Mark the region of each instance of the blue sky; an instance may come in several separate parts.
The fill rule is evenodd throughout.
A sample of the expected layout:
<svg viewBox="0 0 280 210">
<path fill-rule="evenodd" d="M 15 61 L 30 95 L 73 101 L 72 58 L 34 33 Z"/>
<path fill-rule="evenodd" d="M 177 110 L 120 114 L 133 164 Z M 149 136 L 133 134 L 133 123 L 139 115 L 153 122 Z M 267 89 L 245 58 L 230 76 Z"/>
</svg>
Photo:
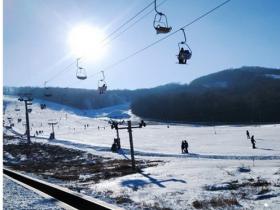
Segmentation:
<svg viewBox="0 0 280 210">
<path fill-rule="evenodd" d="M 130 59 L 105 71 L 106 78 L 109 89 L 131 89 L 152 87 L 169 83 L 187 83 L 200 76 L 212 73 L 220 70 L 250 65 L 279 68 L 280 48 L 280 0 L 232 0 L 228 4 L 186 29 L 187 40 L 193 52 L 193 56 L 188 65 L 177 65 L 176 55 L 178 51 L 177 43 L 183 40 L 183 33 L 178 33 Z M 88 24 L 101 29 L 107 34 L 109 34 L 152 1 L 147 0 L 14 0 L 4 0 L 4 37 L 3 42 L 4 46 L 4 85 L 15 86 L 43 86 L 44 81 L 51 78 L 75 61 L 75 57 L 70 52 L 70 48 L 67 39 L 72 28 L 82 23 Z M 133 27 L 108 45 L 108 51 L 103 58 L 97 61 L 83 61 L 89 75 L 101 70 L 166 35 L 156 35 L 153 25 L 154 11 Z M 188 23 L 200 15 L 224 1 L 222 0 L 168 0 L 158 8 L 167 15 L 170 26 L 175 30 Z M 96 89 L 98 80 L 102 76 L 98 74 L 84 81 L 78 81 L 75 76 L 76 65 L 72 65 L 64 72 L 49 82 L 50 86 L 70 87 Z M 164 0 L 158 0 L 159 4 Z"/>
</svg>

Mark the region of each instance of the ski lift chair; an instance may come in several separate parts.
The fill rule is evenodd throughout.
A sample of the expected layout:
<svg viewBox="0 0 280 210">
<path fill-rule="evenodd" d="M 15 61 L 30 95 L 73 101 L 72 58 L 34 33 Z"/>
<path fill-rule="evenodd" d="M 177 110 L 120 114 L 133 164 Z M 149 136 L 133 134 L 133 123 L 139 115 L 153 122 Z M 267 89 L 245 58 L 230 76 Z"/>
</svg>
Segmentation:
<svg viewBox="0 0 280 210">
<path fill-rule="evenodd" d="M 186 42 L 186 38 L 185 33 L 183 28 L 181 29 L 184 35 L 184 41 L 178 43 L 179 52 L 177 56 L 178 60 L 178 63 L 181 64 L 186 64 L 187 62 L 187 60 L 191 59 L 192 55 L 192 52 L 190 48 Z"/>
<path fill-rule="evenodd" d="M 83 80 L 87 79 L 87 77 L 85 69 L 81 67 L 78 67 L 77 74 L 76 72 L 76 77 L 81 80 Z"/>
<path fill-rule="evenodd" d="M 107 85 L 105 79 L 104 71 L 101 71 L 103 78 L 98 81 L 98 86 L 99 94 L 104 94 L 105 93 L 107 89 Z"/>
<path fill-rule="evenodd" d="M 77 64 L 76 65 L 77 67 L 76 76 L 78 79 L 83 80 L 87 79 L 87 76 L 85 68 L 84 68 L 80 66 L 79 67 L 79 62 L 80 58 L 77 59 Z"/>
<path fill-rule="evenodd" d="M 47 85 L 47 82 L 44 82 L 44 96 L 47 97 L 51 97 L 52 95 L 51 91 L 50 91 L 49 87 L 45 86 Z"/>
<path fill-rule="evenodd" d="M 166 15 L 162 13 L 156 13 L 153 24 L 155 29 L 158 35 L 159 34 L 164 34 L 169 33 L 172 29 L 172 27 L 168 27 L 168 24 Z"/>
<path fill-rule="evenodd" d="M 161 12 L 160 13 L 157 9 L 156 0 L 154 2 L 154 8 L 156 13 L 154 18 L 153 25 L 158 35 L 159 34 L 164 34 L 169 33 L 172 29 L 172 27 L 170 27 L 169 28 L 167 19 L 166 15 Z"/>
<path fill-rule="evenodd" d="M 49 97 L 53 96 L 52 95 L 50 91 L 49 92 L 49 88 L 45 88 L 45 91 L 44 96 Z"/>
<path fill-rule="evenodd" d="M 99 94 L 104 94 L 105 93 L 107 89 L 107 85 L 105 81 L 101 80 L 99 80 L 98 86 Z"/>
</svg>

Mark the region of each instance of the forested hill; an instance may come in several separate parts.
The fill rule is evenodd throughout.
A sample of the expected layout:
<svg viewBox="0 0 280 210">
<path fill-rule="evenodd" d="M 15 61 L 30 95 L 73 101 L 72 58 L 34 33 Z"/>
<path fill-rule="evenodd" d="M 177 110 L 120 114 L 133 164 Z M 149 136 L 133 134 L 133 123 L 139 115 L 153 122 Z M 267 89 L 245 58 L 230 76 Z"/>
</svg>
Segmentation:
<svg viewBox="0 0 280 210">
<path fill-rule="evenodd" d="M 126 103 L 130 103 L 140 97 L 144 96 L 148 94 L 156 94 L 162 92 L 167 92 L 165 93 L 173 92 L 179 89 L 183 89 L 183 86 L 176 84 L 169 84 L 149 89 L 127 90 L 109 90 L 104 94 L 100 95 L 97 90 L 84 89 L 70 88 L 48 87 L 47 91 L 45 88 L 33 87 L 4 87 L 4 94 L 9 95 L 18 96 L 27 94 L 31 95 L 35 99 L 41 99 L 73 107 L 81 109 L 96 109 Z M 49 93 L 52 95 L 49 97 L 45 97 L 45 93 Z"/>
<path fill-rule="evenodd" d="M 239 123 L 280 122 L 280 69 L 276 69 L 257 67 L 244 67 L 237 69 L 229 69 L 198 78 L 192 81 L 189 85 L 169 84 L 149 89 L 127 90 L 110 90 L 101 96 L 96 90 L 67 88 L 50 87 L 48 91 L 52 93 L 52 97 L 45 97 L 45 88 L 31 87 L 22 87 L 18 88 L 12 87 L 4 87 L 4 94 L 9 95 L 20 95 L 26 93 L 32 94 L 33 98 L 47 100 L 81 109 L 92 109 L 101 108 L 126 103 L 131 103 L 132 112 L 140 117 L 163 121 L 204 122 Z"/>
<path fill-rule="evenodd" d="M 182 90 L 169 93 L 165 92 L 147 95 L 139 98 L 133 102 L 131 106 L 134 113 L 142 117 L 147 118 L 168 121 L 201 122 L 240 123 L 261 123 L 280 122 L 280 69 L 273 69 L 257 67 L 243 67 L 238 69 L 231 69 L 201 77 L 191 82 L 189 86 L 185 86 L 183 92 Z"/>
</svg>

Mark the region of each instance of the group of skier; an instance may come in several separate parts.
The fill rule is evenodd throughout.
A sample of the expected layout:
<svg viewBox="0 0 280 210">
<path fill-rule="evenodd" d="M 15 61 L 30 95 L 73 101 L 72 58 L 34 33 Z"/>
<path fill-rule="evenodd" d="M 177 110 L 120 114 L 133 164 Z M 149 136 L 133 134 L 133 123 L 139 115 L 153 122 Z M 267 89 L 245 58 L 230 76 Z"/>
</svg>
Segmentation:
<svg viewBox="0 0 280 210">
<path fill-rule="evenodd" d="M 250 134 L 248 130 L 246 131 L 247 139 L 250 139 L 252 144 L 252 148 L 255 149 L 256 149 L 256 145 L 255 144 L 256 142 L 254 138 L 254 135 L 250 136 Z"/>
<path fill-rule="evenodd" d="M 189 145 L 187 141 L 186 140 L 182 140 L 181 145 L 181 149 L 182 153 L 187 153 L 187 154 L 189 153 L 188 150 Z M 253 134 L 251 137 L 250 134 L 248 130 L 246 131 L 247 139 L 250 139 L 252 144 L 252 148 L 255 149 L 256 149 L 256 142 Z"/>
<path fill-rule="evenodd" d="M 188 146 L 189 146 L 187 141 L 185 140 L 183 140 L 181 144 L 181 147 L 182 153 L 188 153 Z"/>
</svg>

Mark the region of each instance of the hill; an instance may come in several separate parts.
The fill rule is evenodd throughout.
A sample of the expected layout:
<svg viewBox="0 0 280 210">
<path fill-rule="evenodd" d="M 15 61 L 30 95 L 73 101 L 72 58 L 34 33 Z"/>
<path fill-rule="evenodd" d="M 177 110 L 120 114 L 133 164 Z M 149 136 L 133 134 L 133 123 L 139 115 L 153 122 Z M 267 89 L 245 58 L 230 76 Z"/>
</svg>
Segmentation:
<svg viewBox="0 0 280 210">
<path fill-rule="evenodd" d="M 31 87 L 4 87 L 4 95 L 21 95 L 29 92 L 34 98 L 46 100 L 84 110 L 97 109 L 114 106 L 122 104 L 131 104 L 131 108 L 133 113 L 143 118 L 147 118 L 162 121 L 175 121 L 195 123 L 261 123 L 280 122 L 280 70 L 276 69 L 259 67 L 243 67 L 236 69 L 228 69 L 201 77 L 194 80 L 188 85 L 170 84 L 160 86 L 148 89 L 126 90 L 113 90 L 107 91 L 105 95 L 100 95 L 96 90 L 68 88 L 50 87 L 48 91 L 53 95 L 50 97 L 45 97 L 45 88 Z"/>
<path fill-rule="evenodd" d="M 260 67 L 243 67 L 238 69 L 230 69 L 204 76 L 192 81 L 188 86 L 184 86 L 184 90 L 170 93 L 151 94 L 137 99 L 131 105 L 133 113 L 141 117 L 167 121 L 180 121 L 196 123 L 247 123 L 263 123 L 280 122 L 280 70 Z"/>
</svg>

